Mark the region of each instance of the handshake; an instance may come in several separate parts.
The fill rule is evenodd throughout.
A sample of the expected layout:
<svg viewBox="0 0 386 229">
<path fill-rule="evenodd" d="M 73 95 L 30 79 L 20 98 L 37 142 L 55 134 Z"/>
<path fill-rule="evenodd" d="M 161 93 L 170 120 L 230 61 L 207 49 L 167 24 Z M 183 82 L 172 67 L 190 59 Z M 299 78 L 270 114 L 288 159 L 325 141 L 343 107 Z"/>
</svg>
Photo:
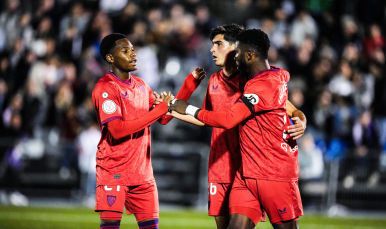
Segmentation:
<svg viewBox="0 0 386 229">
<path fill-rule="evenodd" d="M 153 106 L 157 105 L 163 101 L 164 101 L 169 104 L 168 105 L 168 111 L 167 115 L 172 115 L 170 114 L 174 111 L 183 115 L 188 114 L 194 116 L 195 116 L 196 111 L 200 110 L 196 107 L 192 106 L 187 102 L 181 99 L 175 99 L 171 92 L 165 93 L 167 92 L 161 92 L 160 96 L 157 92 L 153 92 L 156 98 L 155 102 Z"/>
</svg>

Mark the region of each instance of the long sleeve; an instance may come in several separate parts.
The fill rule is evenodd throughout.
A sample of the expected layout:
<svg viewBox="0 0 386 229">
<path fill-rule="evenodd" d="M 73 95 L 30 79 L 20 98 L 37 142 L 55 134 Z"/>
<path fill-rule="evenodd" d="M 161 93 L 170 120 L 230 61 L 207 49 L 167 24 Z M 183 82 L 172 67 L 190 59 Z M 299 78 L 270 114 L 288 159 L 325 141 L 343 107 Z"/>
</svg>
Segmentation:
<svg viewBox="0 0 386 229">
<path fill-rule="evenodd" d="M 193 74 L 189 74 L 186 78 L 181 88 L 175 97 L 175 98 L 182 99 L 186 101 L 189 99 L 192 94 L 200 84 L 201 82 L 202 81 L 195 78 L 194 78 Z M 158 120 L 159 122 L 160 123 L 164 125 L 168 123 L 173 117 L 172 116 L 164 115 Z"/>
<path fill-rule="evenodd" d="M 247 106 L 243 103 L 242 102 L 238 102 L 227 111 L 219 111 L 215 112 L 215 111 L 202 110 L 198 113 L 197 118 L 199 120 L 203 122 L 207 125 L 220 128 L 230 129 L 237 125 L 247 118 L 251 115 L 251 113 Z"/>
<path fill-rule="evenodd" d="M 168 109 L 168 106 L 166 102 L 163 102 L 158 105 L 152 110 L 141 117 L 137 119 L 128 121 L 124 121 L 120 119 L 116 119 L 111 121 L 107 123 L 107 127 L 108 129 L 111 133 L 115 140 L 139 131 L 140 130 L 148 126 L 153 123 L 159 119 L 159 117 L 166 113 Z"/>
</svg>

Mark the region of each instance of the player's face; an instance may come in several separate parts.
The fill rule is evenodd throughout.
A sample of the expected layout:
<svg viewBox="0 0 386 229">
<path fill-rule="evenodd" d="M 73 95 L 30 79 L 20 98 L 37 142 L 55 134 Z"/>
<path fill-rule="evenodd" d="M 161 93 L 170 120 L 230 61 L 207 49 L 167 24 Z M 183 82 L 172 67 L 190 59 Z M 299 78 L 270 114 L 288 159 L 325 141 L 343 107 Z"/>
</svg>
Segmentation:
<svg viewBox="0 0 386 229">
<path fill-rule="evenodd" d="M 245 51 L 240 46 L 238 41 L 236 41 L 235 50 L 235 59 L 236 65 L 238 68 L 240 72 L 240 76 L 243 77 L 247 77 L 250 75 L 249 71 L 245 58 Z"/>
<path fill-rule="evenodd" d="M 133 45 L 132 45 L 128 39 L 124 38 L 119 40 L 118 40 L 114 43 L 116 43 L 115 49 L 114 47 L 112 54 L 113 54 L 113 61 L 112 65 L 113 65 L 117 68 L 125 72 L 129 72 L 137 70 L 136 66 L 137 64 L 136 54 L 135 54 Z"/>
<path fill-rule="evenodd" d="M 215 64 L 217 66 L 223 67 L 224 66 L 226 61 L 229 59 L 233 62 L 233 58 L 235 45 L 230 45 L 229 41 L 224 40 L 224 36 L 223 34 L 219 34 L 214 37 L 212 41 L 213 45 L 211 49 L 210 50 L 212 53 Z"/>
</svg>

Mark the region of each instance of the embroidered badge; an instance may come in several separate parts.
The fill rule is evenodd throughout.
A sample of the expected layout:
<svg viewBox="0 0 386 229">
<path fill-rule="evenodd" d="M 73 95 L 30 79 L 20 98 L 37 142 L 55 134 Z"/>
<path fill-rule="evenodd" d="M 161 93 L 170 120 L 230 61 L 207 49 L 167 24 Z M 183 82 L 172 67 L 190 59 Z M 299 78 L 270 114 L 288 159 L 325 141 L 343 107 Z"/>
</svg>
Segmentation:
<svg viewBox="0 0 386 229">
<path fill-rule="evenodd" d="M 103 92 L 102 94 L 102 98 L 107 98 L 108 97 L 108 93 L 107 92 Z"/>
<path fill-rule="evenodd" d="M 116 197 L 116 196 L 111 195 L 107 195 L 107 200 L 109 205 L 111 206 L 115 203 Z"/>
<path fill-rule="evenodd" d="M 107 100 L 103 102 L 102 106 L 102 110 L 107 114 L 111 114 L 115 112 L 116 110 L 116 103 L 115 105 L 114 101 L 111 100 Z"/>
</svg>

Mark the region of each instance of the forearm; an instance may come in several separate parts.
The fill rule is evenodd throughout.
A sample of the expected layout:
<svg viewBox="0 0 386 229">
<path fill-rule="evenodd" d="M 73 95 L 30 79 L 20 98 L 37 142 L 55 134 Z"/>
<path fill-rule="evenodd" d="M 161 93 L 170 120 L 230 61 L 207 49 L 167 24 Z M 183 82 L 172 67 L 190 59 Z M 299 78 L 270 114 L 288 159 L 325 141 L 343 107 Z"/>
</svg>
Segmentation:
<svg viewBox="0 0 386 229">
<path fill-rule="evenodd" d="M 200 84 L 201 82 L 202 81 L 197 79 L 191 74 L 189 74 L 186 78 L 181 88 L 175 97 L 177 99 L 183 99 L 181 100 L 187 101 Z M 165 125 L 174 117 L 172 116 L 164 115 L 158 120 L 161 124 Z"/>
<path fill-rule="evenodd" d="M 294 117 L 293 112 L 297 110 L 297 109 L 288 99 L 287 101 L 287 114 L 290 118 Z"/>
<path fill-rule="evenodd" d="M 200 126 L 205 126 L 205 123 L 204 123 L 200 121 L 194 117 L 190 115 L 183 115 L 178 113 L 174 111 L 172 112 L 172 116 L 178 119 L 195 125 Z"/>
<path fill-rule="evenodd" d="M 303 112 L 299 110 L 296 110 L 292 112 L 292 116 L 293 115 L 292 117 L 297 117 L 306 125 L 307 124 L 307 120 L 306 117 Z"/>
<path fill-rule="evenodd" d="M 166 102 L 162 102 L 149 112 L 141 117 L 137 119 L 128 121 L 124 121 L 119 119 L 111 121 L 107 123 L 107 127 L 114 139 L 118 139 L 139 131 L 155 122 L 161 116 L 166 113 L 168 109 L 167 104 Z"/>
<path fill-rule="evenodd" d="M 220 128 L 230 129 L 234 127 L 250 116 L 251 114 L 248 108 L 242 103 L 236 103 L 230 110 L 226 111 L 219 111 L 217 112 L 213 111 L 201 110 L 196 113 L 196 116 L 198 120 L 203 122 L 207 125 Z"/>
</svg>

